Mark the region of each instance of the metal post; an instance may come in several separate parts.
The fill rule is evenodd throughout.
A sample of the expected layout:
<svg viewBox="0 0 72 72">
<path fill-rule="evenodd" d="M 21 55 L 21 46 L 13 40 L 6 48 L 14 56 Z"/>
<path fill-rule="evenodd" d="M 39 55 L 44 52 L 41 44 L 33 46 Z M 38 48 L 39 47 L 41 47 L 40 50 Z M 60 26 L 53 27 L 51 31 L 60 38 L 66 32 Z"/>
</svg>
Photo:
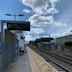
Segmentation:
<svg viewBox="0 0 72 72">
<path fill-rule="evenodd" d="M 2 32 L 1 35 L 1 40 L 0 49 L 1 47 L 0 52 L 1 55 L 0 62 L 1 60 L 0 65 L 0 72 L 4 72 L 1 70 L 3 70 L 2 59 Z M 1 31 L 1 33 L 3 29 L 2 22 L 2 21 L 0 21 L 0 25 Z"/>
<path fill-rule="evenodd" d="M 50 42 L 50 33 L 49 36 L 49 51 L 51 51 Z"/>
<path fill-rule="evenodd" d="M 16 15 L 14 13 L 13 17 L 14 15 L 14 19 L 16 22 Z"/>
<path fill-rule="evenodd" d="M 4 24 L 2 23 L 4 22 L 0 21 L 1 25 L 1 58 L 2 64 L 1 62 L 2 67 L 1 68 L 1 72 L 4 72 L 5 68 L 4 70 L 4 51 L 3 53 L 4 49 L 4 40 L 5 34 L 3 33 L 5 33 L 3 29 Z"/>
</svg>

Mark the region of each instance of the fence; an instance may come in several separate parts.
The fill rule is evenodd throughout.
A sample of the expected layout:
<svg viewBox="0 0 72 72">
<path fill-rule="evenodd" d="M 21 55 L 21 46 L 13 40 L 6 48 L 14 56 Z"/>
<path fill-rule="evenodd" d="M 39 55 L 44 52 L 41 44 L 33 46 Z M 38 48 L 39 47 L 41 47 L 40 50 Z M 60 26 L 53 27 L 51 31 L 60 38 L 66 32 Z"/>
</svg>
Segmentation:
<svg viewBox="0 0 72 72">
<path fill-rule="evenodd" d="M 6 72 L 6 69 L 10 63 L 12 63 L 14 61 L 14 58 L 17 56 L 17 52 L 18 52 L 18 41 L 16 37 L 16 35 L 9 31 L 7 30 L 4 31 L 5 34 L 5 36 L 4 36 L 4 42 L 3 43 L 1 43 L 1 33 L 0 33 L 0 44 L 1 46 L 0 46 L 0 72 Z M 2 44 L 2 45 L 1 44 Z"/>
</svg>

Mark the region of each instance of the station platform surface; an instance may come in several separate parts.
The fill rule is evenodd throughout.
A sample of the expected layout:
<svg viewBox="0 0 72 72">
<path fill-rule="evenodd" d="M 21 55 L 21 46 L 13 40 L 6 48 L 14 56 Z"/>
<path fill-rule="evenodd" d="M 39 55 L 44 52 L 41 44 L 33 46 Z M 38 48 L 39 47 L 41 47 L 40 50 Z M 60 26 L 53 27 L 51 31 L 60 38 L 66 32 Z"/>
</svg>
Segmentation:
<svg viewBox="0 0 72 72">
<path fill-rule="evenodd" d="M 57 72 L 53 67 L 44 60 L 40 57 L 42 56 L 38 56 L 40 55 L 38 54 L 34 51 L 28 47 L 26 47 L 25 54 L 21 56 L 18 57 L 15 62 L 10 65 L 7 71 L 8 72 Z"/>
<path fill-rule="evenodd" d="M 25 51 L 24 55 L 19 56 L 14 63 L 11 64 L 7 70 L 7 72 L 32 72 L 30 63 L 29 58 L 28 52 L 26 48 Z"/>
</svg>

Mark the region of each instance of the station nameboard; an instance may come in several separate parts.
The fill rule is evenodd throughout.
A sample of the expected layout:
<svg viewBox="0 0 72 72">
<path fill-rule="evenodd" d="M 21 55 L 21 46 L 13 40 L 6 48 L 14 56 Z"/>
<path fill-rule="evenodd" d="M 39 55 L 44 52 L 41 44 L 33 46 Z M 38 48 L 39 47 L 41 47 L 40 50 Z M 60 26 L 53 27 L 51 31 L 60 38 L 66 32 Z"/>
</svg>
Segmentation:
<svg viewBox="0 0 72 72">
<path fill-rule="evenodd" d="M 21 30 L 22 32 L 22 30 L 26 31 L 30 31 L 30 22 L 27 22 L 23 23 L 7 23 L 7 29 L 10 30 Z"/>
</svg>

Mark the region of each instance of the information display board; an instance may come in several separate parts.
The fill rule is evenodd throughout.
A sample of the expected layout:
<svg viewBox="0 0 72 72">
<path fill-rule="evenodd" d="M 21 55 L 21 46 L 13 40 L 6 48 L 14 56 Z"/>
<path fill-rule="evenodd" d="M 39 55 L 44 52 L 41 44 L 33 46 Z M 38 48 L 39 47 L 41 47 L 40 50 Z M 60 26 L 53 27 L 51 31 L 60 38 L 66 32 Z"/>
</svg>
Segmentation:
<svg viewBox="0 0 72 72">
<path fill-rule="evenodd" d="M 7 23 L 7 29 L 10 30 L 19 30 L 30 31 L 30 22 L 26 22 L 24 23 Z"/>
</svg>

